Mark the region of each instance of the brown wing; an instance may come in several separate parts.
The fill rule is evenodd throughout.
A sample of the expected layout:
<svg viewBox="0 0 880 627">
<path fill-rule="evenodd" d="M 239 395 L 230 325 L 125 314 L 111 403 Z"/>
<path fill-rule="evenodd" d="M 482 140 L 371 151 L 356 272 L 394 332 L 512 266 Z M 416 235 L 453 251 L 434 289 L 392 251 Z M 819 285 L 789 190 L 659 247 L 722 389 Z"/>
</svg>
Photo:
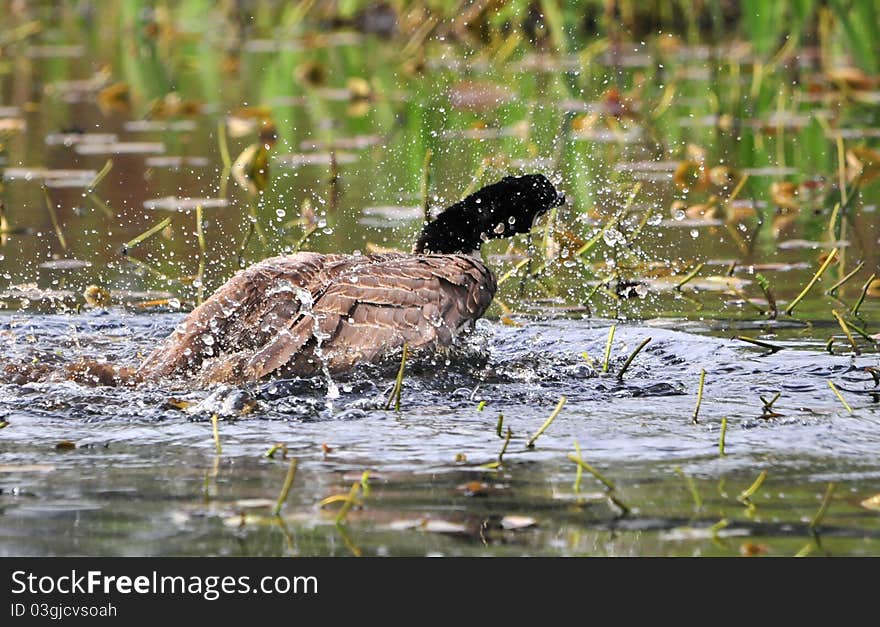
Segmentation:
<svg viewBox="0 0 880 627">
<path fill-rule="evenodd" d="M 289 362 L 289 369 L 298 374 L 312 374 L 323 362 L 331 372 L 345 371 L 360 362 L 374 362 L 406 343 L 412 348 L 449 346 L 460 330 L 481 316 L 490 304 L 496 289 L 494 276 L 479 260 L 465 255 L 401 256 L 372 257 L 370 264 L 355 264 L 340 273 L 314 305 L 322 340 L 320 346 L 314 341 L 298 352 L 283 351 L 269 365 L 276 367 Z M 271 372 L 263 368 L 261 376 Z"/>
<path fill-rule="evenodd" d="M 331 372 L 343 371 L 362 361 L 375 361 L 406 342 L 412 347 L 447 346 L 462 327 L 484 314 L 496 290 L 495 277 L 478 259 L 463 255 L 381 255 L 357 257 L 302 254 L 268 259 L 236 275 L 184 320 L 175 332 L 142 364 L 141 374 L 146 377 L 159 377 L 201 370 L 199 377 L 204 381 L 239 381 L 256 380 L 276 372 L 310 375 L 326 364 Z"/>
<path fill-rule="evenodd" d="M 147 378 L 176 375 L 197 370 L 205 360 L 236 354 L 247 354 L 271 341 L 279 327 L 288 327 L 291 320 L 298 318 L 302 302 L 297 296 L 300 289 L 311 295 L 316 287 L 326 283 L 322 276 L 344 257 L 320 255 L 313 252 L 267 259 L 238 273 L 231 278 L 200 306 L 193 310 L 141 365 L 140 374 Z"/>
</svg>

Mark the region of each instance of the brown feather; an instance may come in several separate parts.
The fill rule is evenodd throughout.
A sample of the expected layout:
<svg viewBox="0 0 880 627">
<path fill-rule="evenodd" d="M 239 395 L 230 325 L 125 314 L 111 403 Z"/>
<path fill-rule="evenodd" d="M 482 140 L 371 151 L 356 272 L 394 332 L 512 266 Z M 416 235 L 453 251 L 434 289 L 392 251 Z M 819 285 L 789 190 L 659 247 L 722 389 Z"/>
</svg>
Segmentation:
<svg viewBox="0 0 880 627">
<path fill-rule="evenodd" d="M 319 255 L 311 252 L 268 259 L 235 275 L 200 307 L 196 308 L 144 362 L 140 371 L 146 378 L 198 373 L 201 380 L 236 382 L 255 380 L 275 374 L 311 375 L 325 367 L 332 373 L 347 370 L 359 363 L 377 361 L 407 342 L 412 348 L 438 348 L 450 345 L 459 331 L 485 313 L 496 291 L 496 279 L 480 260 L 467 255 L 414 255 L 388 254 L 364 256 Z"/>
</svg>

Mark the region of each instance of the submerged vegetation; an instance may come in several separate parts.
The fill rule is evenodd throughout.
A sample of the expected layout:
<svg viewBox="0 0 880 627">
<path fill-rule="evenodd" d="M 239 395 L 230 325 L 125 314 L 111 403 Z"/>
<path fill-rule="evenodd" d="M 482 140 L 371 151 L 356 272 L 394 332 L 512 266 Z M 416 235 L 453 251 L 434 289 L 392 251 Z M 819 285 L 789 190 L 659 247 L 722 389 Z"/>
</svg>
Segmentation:
<svg viewBox="0 0 880 627">
<path fill-rule="evenodd" d="M 155 440 L 187 496 L 205 497 L 184 512 L 158 507 L 185 535 L 200 515 L 225 522 L 215 536 L 236 533 L 246 553 L 466 552 L 799 554 L 880 553 L 876 498 L 880 468 L 860 453 L 876 438 L 880 305 L 878 205 L 880 194 L 880 5 L 877 0 L 642 2 L 620 0 L 471 2 L 322 0 L 267 2 L 129 0 L 122 2 L 12 2 L 0 33 L 0 343 L 9 349 L 0 364 L 0 472 L 0 500 L 24 482 L 43 495 L 48 474 L 76 492 L 75 470 L 54 468 L 18 434 L 73 443 L 105 414 L 191 424 L 191 431 Z M 571 201 L 547 214 L 529 235 L 485 244 L 483 254 L 499 278 L 488 349 L 431 360 L 404 350 L 392 369 L 341 382 L 342 400 L 324 398 L 322 380 L 173 397 L 164 388 L 80 395 L 49 376 L 61 367 L 77 382 L 115 383 L 119 374 L 86 363 L 134 366 L 159 335 L 239 268 L 271 255 L 301 251 L 360 253 L 407 250 L 430 214 L 503 175 L 545 172 Z M 29 414 L 88 419 L 45 436 Z M 140 465 L 119 474 L 82 465 L 110 482 L 149 484 Z M 820 455 L 800 429 L 821 440 L 832 461 L 813 472 L 807 463 Z M 724 339 L 711 345 L 654 327 L 707 333 Z M 189 464 L 210 466 L 196 490 L 188 484 Z M 279 530 L 284 548 L 244 547 L 250 537 L 271 543 Z M 66 461 L 98 454 L 74 444 Z M 11 536 L 0 536 L 0 555 L 15 550 Z M 582 492 L 585 471 L 603 491 Z M 133 457 L 141 455 L 130 435 L 120 438 Z M 279 497 L 279 459 L 288 469 Z M 177 451 L 178 436 L 197 451 Z M 746 533 L 763 540 L 730 543 Z M 200 543 L 209 554 L 223 541 Z"/>
</svg>

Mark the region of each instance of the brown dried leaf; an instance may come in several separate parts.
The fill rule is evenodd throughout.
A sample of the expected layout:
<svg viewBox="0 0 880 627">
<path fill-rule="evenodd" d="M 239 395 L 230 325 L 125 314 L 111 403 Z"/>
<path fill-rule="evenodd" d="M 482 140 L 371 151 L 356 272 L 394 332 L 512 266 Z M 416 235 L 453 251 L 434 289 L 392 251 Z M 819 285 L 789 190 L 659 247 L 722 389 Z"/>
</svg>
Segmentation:
<svg viewBox="0 0 880 627">
<path fill-rule="evenodd" d="M 476 481 L 472 481 L 458 486 L 457 490 L 465 496 L 487 496 L 492 490 L 490 485 L 484 482 Z"/>
<path fill-rule="evenodd" d="M 104 115 L 113 112 L 127 112 L 131 109 L 130 92 L 129 87 L 127 83 L 117 82 L 102 89 L 98 94 L 96 100 L 99 107 Z"/>
<path fill-rule="evenodd" d="M 704 177 L 704 170 L 699 162 L 692 160 L 687 160 L 679 163 L 672 178 L 676 186 L 683 189 L 693 189 L 701 187 Z"/>
<path fill-rule="evenodd" d="M 770 187 L 770 196 L 773 203 L 780 208 L 790 210 L 798 210 L 800 207 L 799 193 L 797 184 L 787 181 L 778 181 L 772 183 Z"/>
</svg>

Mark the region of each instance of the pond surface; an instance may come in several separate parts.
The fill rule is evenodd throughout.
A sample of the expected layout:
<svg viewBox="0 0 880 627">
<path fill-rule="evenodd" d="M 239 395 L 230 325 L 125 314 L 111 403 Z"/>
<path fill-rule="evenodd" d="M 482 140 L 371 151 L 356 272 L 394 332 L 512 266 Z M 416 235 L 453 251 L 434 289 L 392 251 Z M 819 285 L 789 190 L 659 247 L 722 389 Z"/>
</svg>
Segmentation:
<svg viewBox="0 0 880 627">
<path fill-rule="evenodd" d="M 771 64 L 740 41 L 708 46 L 706 34 L 634 36 L 631 43 L 573 31 L 567 45 L 500 39 L 477 46 L 442 20 L 424 33 L 413 16 L 398 15 L 395 34 L 366 33 L 364 16 L 330 31 L 322 2 L 312 15 L 257 3 L 252 16 L 185 2 L 172 10 L 135 2 L 97 12 L 30 2 L 0 29 L 0 492 L 0 555 L 880 555 L 880 389 L 877 385 L 878 251 L 877 77 L 858 84 L 843 53 L 829 58 L 805 44 Z M 486 258 L 502 281 L 496 302 L 473 334 L 450 354 L 417 356 L 407 363 L 399 411 L 385 408 L 399 365 L 368 366 L 334 380 L 341 396 L 331 399 L 325 379 L 268 381 L 236 388 L 196 389 L 181 382 L 119 387 L 80 385 L 62 374 L 84 358 L 134 368 L 189 310 L 242 265 L 293 249 L 340 252 L 409 249 L 425 215 L 508 173 L 548 173 L 571 200 L 525 237 L 485 245 Z M 294 458 L 295 477 L 279 516 L 272 513 Z M 564 398 L 553 423 L 526 447 Z M 622 375 L 626 359 L 650 337 Z"/>
</svg>

